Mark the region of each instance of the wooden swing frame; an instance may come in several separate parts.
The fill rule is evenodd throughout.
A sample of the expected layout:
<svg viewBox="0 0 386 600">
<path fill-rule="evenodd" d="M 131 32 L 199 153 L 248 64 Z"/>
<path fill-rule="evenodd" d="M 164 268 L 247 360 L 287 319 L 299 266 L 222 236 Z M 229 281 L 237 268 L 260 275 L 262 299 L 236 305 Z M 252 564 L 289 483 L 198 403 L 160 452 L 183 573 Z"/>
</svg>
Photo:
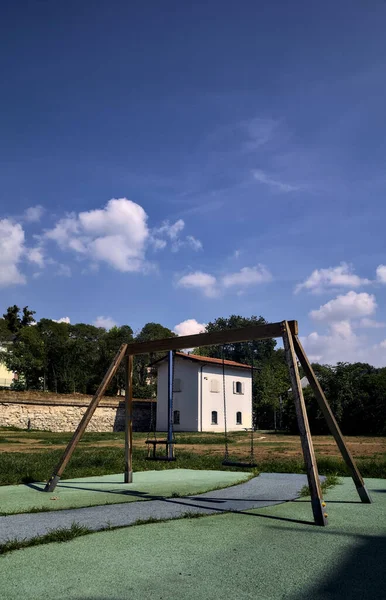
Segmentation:
<svg viewBox="0 0 386 600">
<path fill-rule="evenodd" d="M 328 427 L 336 442 L 353 480 L 362 503 L 371 503 L 371 499 L 364 483 L 363 479 L 349 450 L 321 387 L 298 337 L 298 321 L 283 321 L 269 324 L 248 326 L 245 328 L 155 340 L 146 342 L 123 344 L 116 355 L 97 390 L 45 488 L 45 492 L 53 492 L 96 409 L 101 398 L 121 363 L 125 363 L 125 464 L 124 483 L 131 483 L 133 477 L 132 462 L 133 388 L 132 384 L 134 355 L 196 347 L 277 338 L 283 338 L 285 355 L 289 370 L 302 449 L 310 492 L 312 508 L 315 524 L 321 526 L 327 525 L 327 516 L 325 512 L 319 476 L 297 362 L 298 358 L 316 398 L 319 406 L 326 420 Z"/>
</svg>

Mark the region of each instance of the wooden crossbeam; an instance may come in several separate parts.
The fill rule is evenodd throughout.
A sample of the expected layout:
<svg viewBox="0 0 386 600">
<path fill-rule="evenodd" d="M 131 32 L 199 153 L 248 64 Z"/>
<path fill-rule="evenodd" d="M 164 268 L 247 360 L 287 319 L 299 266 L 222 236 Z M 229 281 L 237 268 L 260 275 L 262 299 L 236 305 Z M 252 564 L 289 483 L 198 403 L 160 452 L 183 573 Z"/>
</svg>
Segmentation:
<svg viewBox="0 0 386 600">
<path fill-rule="evenodd" d="M 282 337 L 282 322 L 268 324 L 248 326 L 243 328 L 214 332 L 175 337 L 138 343 L 129 343 L 127 350 L 129 354 L 135 355 L 163 351 L 176 350 L 221 344 L 242 342 Z M 288 321 L 288 325 L 292 334 L 297 336 L 298 332 L 298 322 L 294 320 Z"/>
</svg>

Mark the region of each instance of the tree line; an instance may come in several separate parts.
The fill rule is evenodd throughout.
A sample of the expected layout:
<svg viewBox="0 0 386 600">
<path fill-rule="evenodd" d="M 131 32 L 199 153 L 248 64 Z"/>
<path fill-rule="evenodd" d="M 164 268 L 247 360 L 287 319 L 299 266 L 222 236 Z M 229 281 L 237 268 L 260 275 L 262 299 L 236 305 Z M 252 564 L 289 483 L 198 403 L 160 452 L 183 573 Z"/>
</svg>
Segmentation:
<svg viewBox="0 0 386 600">
<path fill-rule="evenodd" d="M 8 369 L 17 373 L 19 378 L 13 383 L 13 389 L 47 391 L 61 393 L 77 393 L 94 394 L 97 388 L 121 344 L 134 341 L 141 342 L 176 336 L 174 332 L 158 323 L 150 322 L 135 334 L 129 325 L 106 329 L 83 323 L 76 324 L 60 323 L 44 318 L 35 323 L 34 312 L 25 306 L 22 310 L 16 305 L 7 309 L 0 321 L 0 361 L 6 364 Z M 279 429 L 293 432 L 297 431 L 296 417 L 290 389 L 291 385 L 283 349 L 278 347 L 275 340 L 267 340 L 196 348 L 193 352 L 200 355 L 227 359 L 250 365 L 253 376 L 253 414 L 255 426 L 261 429 Z M 339 363 L 335 366 L 314 364 L 314 369 L 340 426 L 345 434 L 363 434 L 386 435 L 386 368 L 377 368 L 365 363 Z M 137 398 L 155 397 L 156 392 L 156 373 L 151 366 L 163 353 L 134 356 L 133 395 Z M 252 325 L 268 323 L 263 317 L 231 315 L 227 318 L 220 317 L 206 326 L 206 332 L 222 331 Z M 311 428 L 316 433 L 328 433 L 326 425 L 310 387 L 305 387 L 304 392 Z M 106 394 L 115 395 L 124 387 L 124 371 L 121 365 Z"/>
</svg>

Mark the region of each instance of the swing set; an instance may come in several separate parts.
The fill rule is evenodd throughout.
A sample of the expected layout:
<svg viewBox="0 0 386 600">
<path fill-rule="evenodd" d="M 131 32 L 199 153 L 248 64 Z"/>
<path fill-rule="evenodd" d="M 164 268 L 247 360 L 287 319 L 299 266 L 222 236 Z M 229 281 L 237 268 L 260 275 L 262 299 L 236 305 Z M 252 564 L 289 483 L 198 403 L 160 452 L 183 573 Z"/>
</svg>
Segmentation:
<svg viewBox="0 0 386 600">
<path fill-rule="evenodd" d="M 311 387 L 331 433 L 334 438 L 351 475 L 362 503 L 371 503 L 371 499 L 365 485 L 362 477 L 348 448 L 325 396 L 298 337 L 298 321 L 283 321 L 276 323 L 247 326 L 245 328 L 198 334 L 145 342 L 124 344 L 120 348 L 82 418 L 53 473 L 45 487 L 45 492 L 52 492 L 58 483 L 72 455 L 97 407 L 99 402 L 121 363 L 125 363 L 125 464 L 124 483 L 131 483 L 133 479 L 132 449 L 133 401 L 132 391 L 133 359 L 135 355 L 153 352 L 169 351 L 168 385 L 169 391 L 168 437 L 165 441 L 167 461 L 174 459 L 173 410 L 173 351 L 185 348 L 277 338 L 282 338 L 290 376 L 299 432 L 311 498 L 311 503 L 315 524 L 321 526 L 327 526 L 327 520 L 318 471 L 299 374 L 297 359 L 298 358 Z M 253 466 L 253 430 L 251 440 L 251 463 L 237 463 L 231 462 L 232 466 Z M 226 433 L 225 437 L 226 441 L 224 464 L 230 464 L 229 458 L 227 429 L 225 424 Z M 226 423 L 226 409 L 225 386 L 224 387 L 224 414 Z M 223 361 L 223 379 L 225 374 L 224 359 Z M 155 439 L 154 454 L 157 442 Z"/>
</svg>

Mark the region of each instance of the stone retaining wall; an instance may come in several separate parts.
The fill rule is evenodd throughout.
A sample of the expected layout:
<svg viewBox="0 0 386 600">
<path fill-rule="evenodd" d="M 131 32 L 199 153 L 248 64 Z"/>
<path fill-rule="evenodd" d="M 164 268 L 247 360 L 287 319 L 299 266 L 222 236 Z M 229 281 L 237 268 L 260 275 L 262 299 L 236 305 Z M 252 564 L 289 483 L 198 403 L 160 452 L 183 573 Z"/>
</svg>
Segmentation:
<svg viewBox="0 0 386 600">
<path fill-rule="evenodd" d="M 49 392 L 19 392 L 4 390 L 0 390 L 0 426 L 12 426 L 24 429 L 32 429 L 47 430 L 57 432 L 74 431 L 88 406 L 93 396 L 78 394 L 71 395 L 63 394 L 56 394 Z M 104 431 L 124 431 L 124 397 L 103 397 L 100 402 L 88 426 L 87 431 L 103 432 Z M 133 399 L 133 431 L 148 431 L 150 426 L 151 403 L 156 414 L 156 400 Z"/>
</svg>

